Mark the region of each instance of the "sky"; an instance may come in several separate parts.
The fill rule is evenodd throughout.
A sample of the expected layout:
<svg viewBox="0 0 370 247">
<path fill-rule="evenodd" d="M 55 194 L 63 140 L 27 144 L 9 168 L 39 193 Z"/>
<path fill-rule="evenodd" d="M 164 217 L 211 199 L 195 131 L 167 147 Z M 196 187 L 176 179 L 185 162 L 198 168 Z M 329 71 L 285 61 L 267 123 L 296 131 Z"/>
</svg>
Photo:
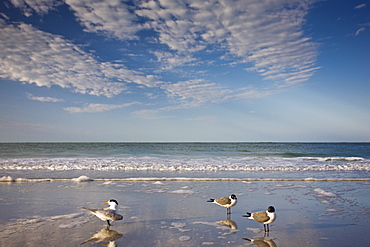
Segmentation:
<svg viewBox="0 0 370 247">
<path fill-rule="evenodd" d="M 370 1 L 362 0 L 135 0 L 3 0 L 0 4 L 0 142 L 370 142 Z"/>
</svg>

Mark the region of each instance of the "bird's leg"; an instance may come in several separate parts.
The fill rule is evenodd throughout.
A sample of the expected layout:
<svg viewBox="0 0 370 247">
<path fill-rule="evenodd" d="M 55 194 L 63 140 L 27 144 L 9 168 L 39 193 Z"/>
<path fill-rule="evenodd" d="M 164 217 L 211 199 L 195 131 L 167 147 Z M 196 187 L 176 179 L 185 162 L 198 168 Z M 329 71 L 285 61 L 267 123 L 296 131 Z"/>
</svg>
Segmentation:
<svg viewBox="0 0 370 247">
<path fill-rule="evenodd" d="M 265 223 L 264 226 L 264 232 L 267 232 L 266 225 Z"/>
<path fill-rule="evenodd" d="M 264 224 L 265 228 L 265 232 L 269 232 L 269 224 Z"/>
<path fill-rule="evenodd" d="M 111 226 L 110 222 L 108 221 L 110 220 L 107 220 L 108 226 Z"/>
<path fill-rule="evenodd" d="M 230 207 L 227 207 L 227 213 L 228 215 L 232 212 L 230 212 Z"/>
</svg>

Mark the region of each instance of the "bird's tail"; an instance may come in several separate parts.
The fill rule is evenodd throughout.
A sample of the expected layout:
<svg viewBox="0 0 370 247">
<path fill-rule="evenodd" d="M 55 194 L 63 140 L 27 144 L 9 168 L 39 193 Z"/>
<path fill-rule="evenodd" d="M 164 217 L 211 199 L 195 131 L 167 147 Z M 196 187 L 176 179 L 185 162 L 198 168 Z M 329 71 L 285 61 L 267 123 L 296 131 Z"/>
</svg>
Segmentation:
<svg viewBox="0 0 370 247">
<path fill-rule="evenodd" d="M 210 199 L 206 202 L 214 202 L 216 200 L 214 199 Z"/>
<path fill-rule="evenodd" d="M 242 216 L 245 217 L 250 217 L 251 215 L 251 213 L 247 212 L 245 213 L 247 214 Z"/>
<path fill-rule="evenodd" d="M 242 238 L 245 240 L 252 241 L 252 239 L 248 238 Z"/>
</svg>

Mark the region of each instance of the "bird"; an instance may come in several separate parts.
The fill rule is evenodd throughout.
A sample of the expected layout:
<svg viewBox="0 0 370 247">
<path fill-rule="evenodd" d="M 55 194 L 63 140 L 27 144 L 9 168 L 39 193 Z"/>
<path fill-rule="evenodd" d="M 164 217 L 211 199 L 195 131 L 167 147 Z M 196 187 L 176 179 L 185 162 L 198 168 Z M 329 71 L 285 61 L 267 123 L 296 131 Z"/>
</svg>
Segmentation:
<svg viewBox="0 0 370 247">
<path fill-rule="evenodd" d="M 100 219 L 104 221 L 107 221 L 109 227 L 110 225 L 111 227 L 110 221 L 115 221 L 122 220 L 123 218 L 123 216 L 117 213 L 117 207 L 118 203 L 115 199 L 111 199 L 107 202 L 101 203 L 104 204 L 109 204 L 109 206 L 108 208 L 98 209 L 92 209 L 84 207 L 82 208 L 88 210 Z"/>
<path fill-rule="evenodd" d="M 267 210 L 266 211 L 262 211 L 251 213 L 247 212 L 245 216 L 244 214 L 243 217 L 247 217 L 256 221 L 264 224 L 264 230 L 265 232 L 269 232 L 269 224 L 273 223 L 274 222 L 276 218 L 275 209 L 273 206 L 269 206 Z"/>
<path fill-rule="evenodd" d="M 223 207 L 226 207 L 227 209 L 227 214 L 230 214 L 231 212 L 231 207 L 235 206 L 237 202 L 237 198 L 235 194 L 233 194 L 228 197 L 223 197 L 216 199 L 210 199 L 206 202 L 211 202 Z"/>
</svg>

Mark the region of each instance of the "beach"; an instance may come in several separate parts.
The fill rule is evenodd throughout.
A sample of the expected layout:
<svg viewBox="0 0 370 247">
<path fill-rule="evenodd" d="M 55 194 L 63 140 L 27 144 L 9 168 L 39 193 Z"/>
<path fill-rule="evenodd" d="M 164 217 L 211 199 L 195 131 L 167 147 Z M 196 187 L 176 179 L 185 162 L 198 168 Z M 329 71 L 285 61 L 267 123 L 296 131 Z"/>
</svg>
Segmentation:
<svg viewBox="0 0 370 247">
<path fill-rule="evenodd" d="M 266 246 L 366 246 L 369 241 L 370 217 L 368 190 L 370 181 L 185 181 L 169 181 L 159 179 L 147 181 L 123 181 L 57 182 L 26 182 L 0 183 L 1 193 L 0 203 L 1 219 L 0 240 L 1 246 L 81 246 L 100 246 L 105 243 L 113 246 L 255 246 L 249 239 L 265 241 Z M 125 218 L 121 221 L 114 222 L 108 231 L 105 223 L 80 207 L 100 208 L 102 203 L 112 198 L 119 202 L 119 211 Z M 247 211 L 251 212 L 265 210 L 270 204 L 276 208 L 277 220 L 271 224 L 269 234 L 265 234 L 261 223 L 242 217 Z M 230 219 L 226 214 L 226 209 L 206 201 L 210 198 L 226 196 L 235 193 L 239 202 L 232 208 Z"/>
<path fill-rule="evenodd" d="M 370 143 L 9 143 L 1 143 L 0 148 L 0 246 L 108 246 L 270 246 L 367 246 L 370 238 L 367 234 L 370 229 L 370 199 L 369 195 L 370 177 Z M 99 219 L 83 208 L 103 208 L 102 203 L 115 198 L 119 203 L 119 213 L 123 215 L 123 220 L 114 222 L 108 230 L 106 222 Z M 275 206 L 277 218 L 270 226 L 270 232 L 265 234 L 263 224 L 242 216 L 249 212 L 264 211 L 270 206 Z M 235 194 L 238 199 L 228 218 L 225 208 L 206 201 L 212 198 L 226 197 Z"/>
</svg>

